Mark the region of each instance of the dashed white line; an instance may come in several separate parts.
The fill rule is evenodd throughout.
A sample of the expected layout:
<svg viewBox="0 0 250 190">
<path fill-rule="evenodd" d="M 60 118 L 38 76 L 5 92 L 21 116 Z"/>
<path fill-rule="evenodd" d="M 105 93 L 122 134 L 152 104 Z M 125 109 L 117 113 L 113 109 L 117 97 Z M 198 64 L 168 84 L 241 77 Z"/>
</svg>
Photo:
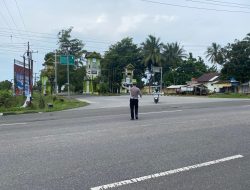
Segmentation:
<svg viewBox="0 0 250 190">
<path fill-rule="evenodd" d="M 141 115 L 151 114 L 158 113 L 167 113 L 165 112 L 169 113 L 174 112 L 180 112 L 184 110 L 173 110 L 171 111 L 162 111 L 154 112 L 150 112 L 138 113 Z"/>
<path fill-rule="evenodd" d="M 228 161 L 236 159 L 243 158 L 243 156 L 241 155 L 235 155 L 233 156 L 232 156 L 216 160 L 206 162 L 198 164 L 185 167 L 171 170 L 163 172 L 145 176 L 131 179 L 113 183 L 105 185 L 94 187 L 90 189 L 93 190 L 102 190 L 109 189 L 117 187 L 135 183 L 143 181 L 150 179 L 166 176 L 178 173 L 195 169 L 208 166 L 217 164 Z"/>
<path fill-rule="evenodd" d="M 0 126 L 6 126 L 19 125 L 24 125 L 28 123 L 12 123 L 6 124 L 8 123 L 4 124 L 0 124 Z"/>
</svg>

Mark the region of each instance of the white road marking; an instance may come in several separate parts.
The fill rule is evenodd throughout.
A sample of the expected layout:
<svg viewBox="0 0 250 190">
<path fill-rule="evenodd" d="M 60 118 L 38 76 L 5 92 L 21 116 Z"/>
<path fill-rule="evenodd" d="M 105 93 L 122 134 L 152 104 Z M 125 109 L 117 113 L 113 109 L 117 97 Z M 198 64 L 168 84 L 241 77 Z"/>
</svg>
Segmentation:
<svg viewBox="0 0 250 190">
<path fill-rule="evenodd" d="M 163 172 L 145 176 L 122 181 L 105 185 L 94 187 L 90 189 L 93 190 L 102 190 L 109 189 L 117 187 L 135 183 L 143 181 L 150 179 L 166 176 L 178 173 L 195 169 L 208 166 L 217 164 L 228 161 L 236 159 L 243 158 L 243 156 L 241 155 L 235 155 L 233 156 L 224 158 L 207 162 L 202 163 L 194 165 L 176 169 Z"/>
<path fill-rule="evenodd" d="M 8 124 L 0 124 L 0 126 L 6 126 L 19 125 L 24 125 L 28 123 L 10 123 Z"/>
<path fill-rule="evenodd" d="M 184 110 L 173 110 L 171 111 L 164 111 L 154 112 L 150 112 L 138 113 L 141 115 L 151 114 L 156 113 L 163 113 L 170 112 L 168 113 L 175 112 L 180 112 Z"/>
</svg>

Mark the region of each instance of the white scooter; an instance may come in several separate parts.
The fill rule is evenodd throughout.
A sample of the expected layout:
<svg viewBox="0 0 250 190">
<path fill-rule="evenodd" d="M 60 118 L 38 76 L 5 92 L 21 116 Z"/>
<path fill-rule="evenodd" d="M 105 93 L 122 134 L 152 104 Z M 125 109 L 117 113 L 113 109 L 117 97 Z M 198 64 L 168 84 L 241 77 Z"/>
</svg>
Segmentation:
<svg viewBox="0 0 250 190">
<path fill-rule="evenodd" d="M 153 94 L 154 102 L 156 105 L 159 101 L 159 93 L 155 93 Z"/>
</svg>

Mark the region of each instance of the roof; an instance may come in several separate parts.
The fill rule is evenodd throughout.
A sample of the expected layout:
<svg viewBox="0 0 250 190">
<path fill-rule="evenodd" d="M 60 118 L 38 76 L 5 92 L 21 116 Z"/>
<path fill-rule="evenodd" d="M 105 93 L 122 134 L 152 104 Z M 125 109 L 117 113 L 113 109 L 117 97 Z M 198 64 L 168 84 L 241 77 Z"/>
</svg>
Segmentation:
<svg viewBox="0 0 250 190">
<path fill-rule="evenodd" d="M 85 58 L 92 58 L 101 59 L 101 54 L 94 51 L 95 52 L 87 52 L 85 56 Z"/>
<path fill-rule="evenodd" d="M 230 81 L 226 80 L 219 80 L 214 83 L 215 84 L 231 84 Z"/>
<path fill-rule="evenodd" d="M 199 83 L 206 82 L 211 82 L 216 80 L 219 76 L 219 74 L 217 73 L 206 73 L 204 74 L 197 79 L 198 84 Z"/>
<path fill-rule="evenodd" d="M 169 89 L 177 89 L 188 85 L 172 85 L 166 88 Z"/>
</svg>

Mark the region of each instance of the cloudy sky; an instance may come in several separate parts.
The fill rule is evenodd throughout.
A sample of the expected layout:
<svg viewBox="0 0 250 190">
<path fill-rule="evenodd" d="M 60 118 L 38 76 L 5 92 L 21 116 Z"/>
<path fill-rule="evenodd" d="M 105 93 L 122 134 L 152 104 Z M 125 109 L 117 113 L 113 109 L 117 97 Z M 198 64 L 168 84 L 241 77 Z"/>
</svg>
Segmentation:
<svg viewBox="0 0 250 190">
<path fill-rule="evenodd" d="M 243 39 L 250 30 L 250 4 L 249 0 L 70 0 L 0 0 L 0 81 L 13 79 L 13 59 L 22 60 L 22 56 L 27 49 L 28 40 L 32 50 L 39 53 L 33 53 L 34 65 L 34 73 L 38 73 L 42 68 L 43 59 L 45 54 L 57 48 L 57 33 L 61 30 L 73 27 L 72 37 L 82 40 L 85 45 L 85 49 L 102 53 L 107 50 L 109 46 L 126 37 L 132 37 L 135 44 L 140 44 L 151 34 L 161 39 L 162 43 L 167 43 L 178 42 L 187 52 L 192 52 L 195 57 L 200 56 L 204 58 L 204 53 L 206 49 L 213 41 L 223 46 L 232 42 L 236 39 Z"/>
</svg>

